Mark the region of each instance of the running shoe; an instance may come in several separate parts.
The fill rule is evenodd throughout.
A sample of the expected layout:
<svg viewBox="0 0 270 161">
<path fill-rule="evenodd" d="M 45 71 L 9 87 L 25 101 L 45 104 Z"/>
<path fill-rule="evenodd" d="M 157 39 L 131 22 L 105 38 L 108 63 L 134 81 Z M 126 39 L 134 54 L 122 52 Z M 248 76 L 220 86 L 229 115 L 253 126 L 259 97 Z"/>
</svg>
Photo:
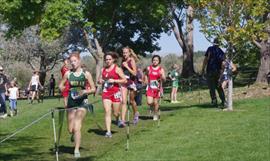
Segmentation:
<svg viewBox="0 0 270 161">
<path fill-rule="evenodd" d="M 158 120 L 158 115 L 155 114 L 153 117 L 153 120 L 156 121 Z"/>
<path fill-rule="evenodd" d="M 139 121 L 139 112 L 136 112 L 134 116 L 133 123 L 135 126 Z"/>
<path fill-rule="evenodd" d="M 108 138 L 112 138 L 112 133 L 110 132 L 106 132 L 105 137 Z"/>
<path fill-rule="evenodd" d="M 124 128 L 126 125 L 124 121 L 120 121 L 119 128 Z"/>
<path fill-rule="evenodd" d="M 122 120 L 121 122 L 120 118 L 117 122 L 117 126 L 120 127 L 121 125 Z"/>
<path fill-rule="evenodd" d="M 80 158 L 80 154 L 79 150 L 75 150 L 74 153 L 74 157 L 76 158 Z"/>
</svg>

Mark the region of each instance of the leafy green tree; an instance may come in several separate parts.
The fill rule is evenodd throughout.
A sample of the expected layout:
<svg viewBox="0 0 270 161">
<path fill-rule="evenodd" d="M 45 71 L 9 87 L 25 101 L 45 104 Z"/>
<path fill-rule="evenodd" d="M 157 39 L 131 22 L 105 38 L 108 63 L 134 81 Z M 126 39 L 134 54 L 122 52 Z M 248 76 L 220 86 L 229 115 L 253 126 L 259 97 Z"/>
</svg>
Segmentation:
<svg viewBox="0 0 270 161">
<path fill-rule="evenodd" d="M 267 75 L 270 71 L 270 16 L 269 11 L 270 5 L 268 0 L 258 0 L 254 1 L 250 0 L 228 0 L 224 1 L 214 0 L 201 0 L 200 5 L 204 8 L 200 10 L 200 16 L 199 18 L 202 25 L 202 30 L 205 34 L 208 39 L 210 40 L 218 36 L 224 43 L 224 47 L 228 49 L 227 50 L 231 57 L 237 55 L 242 58 L 246 56 L 243 51 L 243 47 L 247 47 L 248 51 L 254 44 L 260 51 L 260 64 L 256 82 L 261 83 L 267 83 Z"/>
<path fill-rule="evenodd" d="M 22 32 L 20 37 L 16 37 L 5 40 L 1 35 L 0 31 L 0 41 L 2 45 L 2 54 L 0 58 L 4 63 L 8 63 L 16 61 L 27 62 L 25 63 L 29 64 L 32 70 L 39 69 L 40 71 L 40 81 L 43 86 L 46 78 L 46 72 L 51 71 L 60 59 L 59 54 L 64 48 L 64 40 L 59 38 L 52 42 L 48 42 L 42 41 L 39 35 L 37 34 L 38 30 L 38 26 L 33 26 L 26 29 Z M 7 66 L 10 64 L 6 64 Z"/>
<path fill-rule="evenodd" d="M 134 49 L 137 54 L 143 55 L 147 52 L 152 52 L 160 48 L 156 42 L 163 30 L 163 21 L 162 17 L 165 13 L 167 11 L 165 5 L 160 5 L 159 1 L 150 1 L 144 0 L 140 1 L 128 0 L 123 1 L 119 0 L 106 1 L 100 0 L 80 0 L 76 1 L 70 0 L 45 1 L 39 0 L 14 0 L 16 1 L 1 0 L 0 14 L 3 14 L 3 21 L 10 25 L 8 36 L 20 33 L 25 28 L 36 24 L 40 26 L 40 30 L 39 34 L 46 40 L 53 40 L 64 34 L 68 29 L 77 30 L 79 39 L 84 39 L 88 49 L 96 61 L 96 77 L 98 77 L 103 61 L 104 52 L 110 50 L 117 50 L 122 47 L 127 45 Z"/>
</svg>

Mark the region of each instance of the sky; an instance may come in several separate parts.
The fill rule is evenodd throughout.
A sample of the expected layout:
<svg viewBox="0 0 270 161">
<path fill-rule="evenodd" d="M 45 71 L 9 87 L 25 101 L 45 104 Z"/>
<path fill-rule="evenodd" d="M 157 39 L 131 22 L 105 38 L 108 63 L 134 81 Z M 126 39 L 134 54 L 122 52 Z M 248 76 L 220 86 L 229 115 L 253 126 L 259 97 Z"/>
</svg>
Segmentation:
<svg viewBox="0 0 270 161">
<path fill-rule="evenodd" d="M 172 32 L 170 36 L 165 33 L 164 32 L 161 36 L 160 40 L 158 42 L 161 48 L 161 50 L 156 52 L 161 55 L 166 55 L 170 53 L 181 54 L 182 52 L 182 51 L 173 33 Z M 206 49 L 212 44 L 206 40 L 203 34 L 199 31 L 200 29 L 200 25 L 198 21 L 195 21 L 194 26 L 194 51 L 206 51 Z"/>
</svg>

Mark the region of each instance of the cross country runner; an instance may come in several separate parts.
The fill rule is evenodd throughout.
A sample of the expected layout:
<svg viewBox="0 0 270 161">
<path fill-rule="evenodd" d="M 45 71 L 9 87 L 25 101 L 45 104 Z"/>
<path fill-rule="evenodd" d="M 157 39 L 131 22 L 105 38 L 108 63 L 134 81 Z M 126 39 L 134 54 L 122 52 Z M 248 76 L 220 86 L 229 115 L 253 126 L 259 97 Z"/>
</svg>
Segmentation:
<svg viewBox="0 0 270 161">
<path fill-rule="evenodd" d="M 131 106 L 132 106 L 134 119 L 133 120 L 133 124 L 137 124 L 139 120 L 139 114 L 135 99 L 135 98 L 137 91 L 135 82 L 136 78 L 137 71 L 136 62 L 139 60 L 137 56 L 134 52 L 130 47 L 124 47 L 122 50 L 123 54 L 122 59 L 122 69 L 127 80 L 127 83 L 126 83 L 121 86 L 122 96 L 122 102 L 121 106 L 122 114 L 122 120 L 118 126 L 120 127 L 124 127 L 125 125 L 125 118 L 127 110 L 127 103 L 128 91 L 129 93 L 129 98 Z"/>
<path fill-rule="evenodd" d="M 103 105 L 105 112 L 105 124 L 107 131 L 105 135 L 105 137 L 111 138 L 112 137 L 111 128 L 111 119 L 112 107 L 113 109 L 113 113 L 116 118 L 117 121 L 119 121 L 119 108 L 121 100 L 121 95 L 120 84 L 126 83 L 127 81 L 123 72 L 121 68 L 118 67 L 115 63 L 117 60 L 117 53 L 113 52 L 107 52 L 104 58 L 105 64 L 105 66 L 100 73 L 102 73 L 99 79 L 98 83 L 103 85 L 103 91 L 102 95 Z"/>
<path fill-rule="evenodd" d="M 80 148 L 81 136 L 81 132 L 82 122 L 86 114 L 87 110 L 84 108 L 87 102 L 87 98 L 90 93 L 94 93 L 95 91 L 95 86 L 91 75 L 89 71 L 84 71 L 81 67 L 81 61 L 79 52 L 73 52 L 70 56 L 70 61 L 72 68 L 70 71 L 66 72 L 64 76 L 59 85 L 59 89 L 63 92 L 65 89 L 65 82 L 68 81 L 69 83 L 69 92 L 67 104 L 67 108 L 72 108 L 68 110 L 68 129 L 72 136 L 72 138 L 74 134 L 75 147 L 74 152 L 74 157 L 76 158 L 80 157 L 79 146 Z M 88 87 L 87 83 L 89 83 Z"/>
<path fill-rule="evenodd" d="M 144 81 L 147 85 L 146 92 L 147 99 L 147 103 L 150 107 L 154 107 L 154 111 L 153 120 L 156 121 L 158 120 L 158 115 L 157 115 L 159 107 L 159 102 L 161 91 L 160 93 L 161 87 L 161 82 L 166 80 L 166 78 L 164 70 L 160 65 L 161 61 L 161 57 L 158 55 L 154 55 L 152 58 L 152 65 L 148 66 L 147 68 L 145 77 Z"/>
</svg>

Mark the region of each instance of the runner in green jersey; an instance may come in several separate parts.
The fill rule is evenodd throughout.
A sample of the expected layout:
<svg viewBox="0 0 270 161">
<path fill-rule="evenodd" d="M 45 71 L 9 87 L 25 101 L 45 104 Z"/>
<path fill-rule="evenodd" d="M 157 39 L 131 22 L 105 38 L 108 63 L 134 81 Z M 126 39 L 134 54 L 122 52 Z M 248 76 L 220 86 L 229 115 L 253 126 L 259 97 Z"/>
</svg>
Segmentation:
<svg viewBox="0 0 270 161">
<path fill-rule="evenodd" d="M 95 91 L 95 87 L 91 74 L 87 71 L 83 71 L 82 67 L 81 69 L 81 65 L 80 54 L 77 52 L 73 52 L 70 56 L 70 62 L 72 66 L 72 68 L 70 71 L 66 72 L 64 76 L 59 85 L 59 89 L 62 91 L 66 90 L 65 89 L 65 82 L 68 81 L 69 85 L 69 91 L 67 107 L 68 108 L 68 129 L 71 134 L 72 134 L 72 139 L 74 135 L 75 146 L 74 153 L 74 157 L 78 158 L 80 155 L 79 149 L 81 140 L 81 132 L 82 122 L 85 116 L 87 111 L 85 107 L 83 106 L 87 104 L 87 98 L 88 94 L 96 92 Z"/>
</svg>

